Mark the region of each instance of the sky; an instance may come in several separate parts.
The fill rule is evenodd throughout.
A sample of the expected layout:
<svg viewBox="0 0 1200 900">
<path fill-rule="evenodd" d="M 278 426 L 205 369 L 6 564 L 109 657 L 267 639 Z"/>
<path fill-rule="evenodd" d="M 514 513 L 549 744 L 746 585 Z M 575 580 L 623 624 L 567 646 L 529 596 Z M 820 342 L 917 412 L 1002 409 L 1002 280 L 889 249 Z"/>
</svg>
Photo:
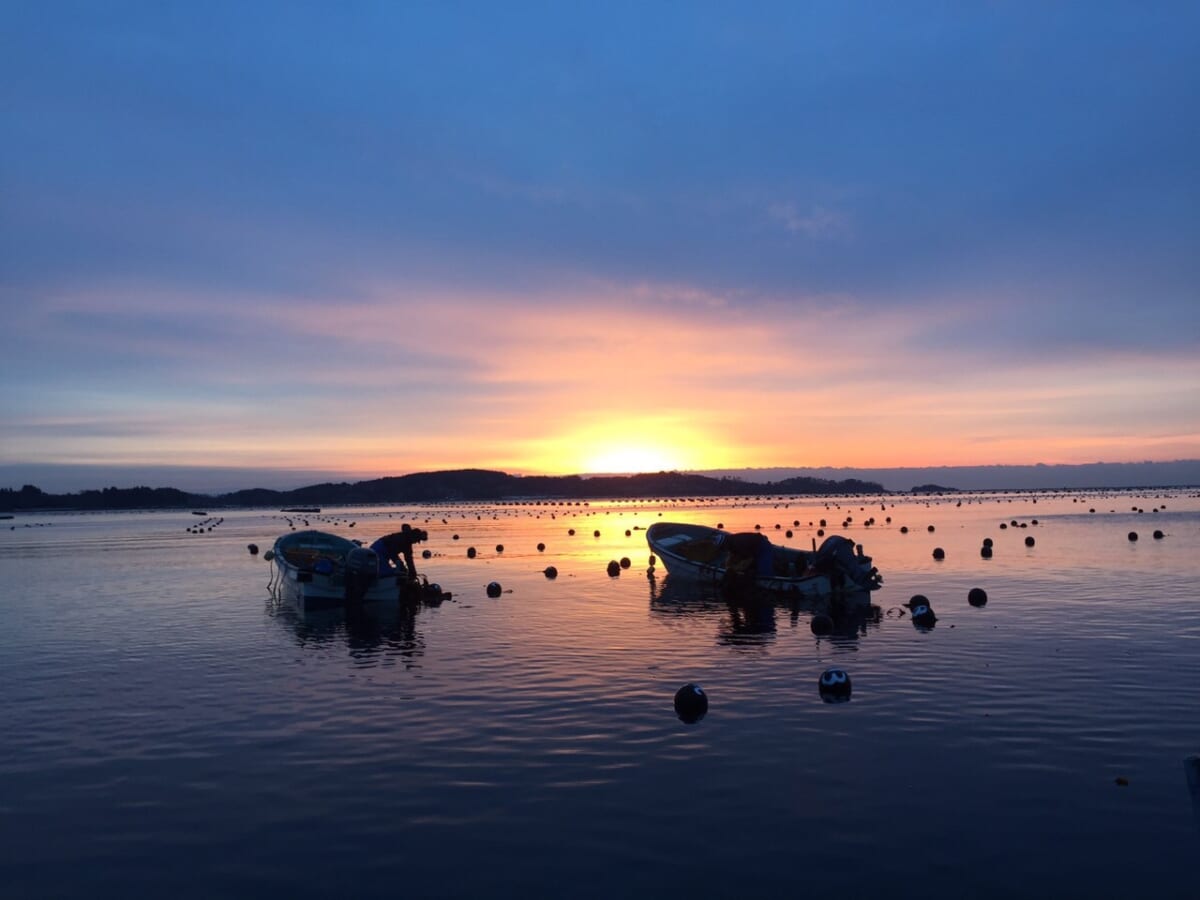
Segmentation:
<svg viewBox="0 0 1200 900">
<path fill-rule="evenodd" d="M 1200 5 L 1193 3 L 594 3 L 6 2 L 0 69 L 0 467 L 82 466 L 140 472 L 198 469 L 371 477 L 467 466 L 552 474 L 785 466 L 865 467 L 1060 464 L 1200 459 Z"/>
</svg>

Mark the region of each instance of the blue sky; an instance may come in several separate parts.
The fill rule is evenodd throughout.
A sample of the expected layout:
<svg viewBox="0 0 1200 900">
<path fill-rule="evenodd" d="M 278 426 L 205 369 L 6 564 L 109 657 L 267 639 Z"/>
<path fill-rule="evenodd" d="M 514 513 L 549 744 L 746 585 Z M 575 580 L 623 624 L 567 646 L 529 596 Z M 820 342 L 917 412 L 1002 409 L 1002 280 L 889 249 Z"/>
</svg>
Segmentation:
<svg viewBox="0 0 1200 900">
<path fill-rule="evenodd" d="M 755 4 L 557 4 L 49 3 L 10 3 L 0 45 L 0 300 L 7 325 L 0 339 L 0 464 L 239 467 L 380 475 L 468 464 L 535 472 L 675 467 L 1075 463 L 1200 457 L 1200 7 L 1195 4 Z"/>
</svg>

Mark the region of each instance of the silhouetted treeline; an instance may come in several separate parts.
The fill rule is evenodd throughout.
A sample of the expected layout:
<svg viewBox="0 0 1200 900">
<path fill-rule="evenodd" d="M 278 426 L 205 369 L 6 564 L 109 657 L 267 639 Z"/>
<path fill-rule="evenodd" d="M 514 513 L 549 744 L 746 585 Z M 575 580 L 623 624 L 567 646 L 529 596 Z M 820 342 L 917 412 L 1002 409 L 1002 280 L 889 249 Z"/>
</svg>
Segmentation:
<svg viewBox="0 0 1200 900">
<path fill-rule="evenodd" d="M 493 501 L 519 499 L 661 498 L 759 496 L 778 494 L 885 494 L 881 484 L 853 479 L 839 481 L 802 477 L 761 484 L 728 477 L 720 478 L 675 472 L 621 476 L 516 476 L 494 471 L 469 469 L 404 475 L 350 483 L 324 483 L 287 491 L 248 489 L 220 495 L 193 494 L 170 488 L 109 488 L 59 495 L 46 493 L 31 484 L 18 490 L 0 489 L 0 510 L 59 509 L 100 510 L 343 505 L 459 501 Z"/>
</svg>

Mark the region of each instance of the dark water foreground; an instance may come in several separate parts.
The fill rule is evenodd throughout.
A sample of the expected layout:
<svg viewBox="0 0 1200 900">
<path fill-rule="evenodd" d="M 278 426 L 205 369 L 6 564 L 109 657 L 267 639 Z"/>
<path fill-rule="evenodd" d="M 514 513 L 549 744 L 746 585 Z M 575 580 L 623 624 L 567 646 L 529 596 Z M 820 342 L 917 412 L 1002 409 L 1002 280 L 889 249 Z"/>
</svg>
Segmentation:
<svg viewBox="0 0 1200 900">
<path fill-rule="evenodd" d="M 1200 814 L 1189 791 L 1184 759 L 1200 753 L 1200 498 L 1181 493 L 993 497 L 974 502 L 763 501 L 713 504 L 462 507 L 337 511 L 309 524 L 368 540 L 408 519 L 431 531 L 426 571 L 455 596 L 440 606 L 303 617 L 267 597 L 268 565 L 245 551 L 290 527 L 278 512 L 231 512 L 216 524 L 182 513 L 21 516 L 0 533 L 0 723 L 0 895 L 7 897 L 124 896 L 649 896 L 1200 897 Z M 772 538 L 808 547 L 820 520 L 863 543 L 887 578 L 873 613 L 816 638 L 807 610 L 780 603 L 731 604 L 710 589 L 645 575 L 647 552 L 641 530 L 662 517 L 765 530 Z M 698 681 L 711 698 L 708 715 L 688 726 L 671 709 L 677 687 Z M 827 666 L 845 668 L 854 684 L 850 703 L 822 703 L 816 681 Z M 939 616 L 933 629 L 917 629 L 901 603 L 925 593 Z M 605 564 L 625 555 L 633 564 L 611 579 Z M 970 587 L 988 591 L 985 607 L 967 604 Z M 980 558 L 982 538 L 994 539 L 993 558 Z M 493 579 L 506 590 L 494 600 L 483 589 Z"/>
</svg>

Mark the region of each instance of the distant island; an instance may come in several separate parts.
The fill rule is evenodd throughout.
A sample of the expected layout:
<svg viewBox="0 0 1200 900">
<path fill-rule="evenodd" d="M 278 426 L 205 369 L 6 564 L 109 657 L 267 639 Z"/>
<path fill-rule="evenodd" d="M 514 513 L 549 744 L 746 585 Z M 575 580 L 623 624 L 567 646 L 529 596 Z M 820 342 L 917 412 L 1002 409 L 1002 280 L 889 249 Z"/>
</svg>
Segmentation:
<svg viewBox="0 0 1200 900">
<path fill-rule="evenodd" d="M 730 476 L 716 477 L 675 471 L 621 476 L 517 476 L 497 471 L 468 469 L 413 474 L 348 483 L 323 483 L 291 490 L 249 489 L 216 495 L 191 493 L 172 488 L 108 488 L 61 494 L 47 493 L 30 484 L 18 489 L 0 489 L 0 510 L 115 510 L 197 508 L 306 507 L 341 505 L 486 501 L 666 498 L 887 493 L 880 483 L 852 478 L 836 480 L 799 476 L 761 484 Z"/>
</svg>

